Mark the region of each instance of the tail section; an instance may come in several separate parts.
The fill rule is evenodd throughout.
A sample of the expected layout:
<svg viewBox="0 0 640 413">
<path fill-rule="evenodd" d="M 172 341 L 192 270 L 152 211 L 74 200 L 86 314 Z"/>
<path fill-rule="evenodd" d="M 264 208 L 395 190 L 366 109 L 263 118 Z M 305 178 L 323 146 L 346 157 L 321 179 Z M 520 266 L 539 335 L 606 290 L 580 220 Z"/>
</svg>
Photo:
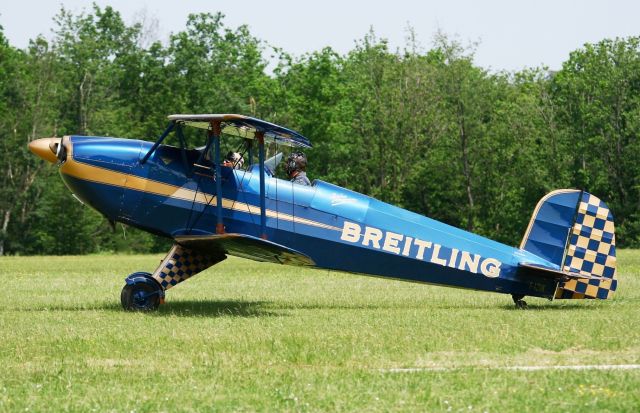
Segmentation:
<svg viewBox="0 0 640 413">
<path fill-rule="evenodd" d="M 617 287 L 616 268 L 615 235 L 613 217 L 606 204 L 598 198 L 586 192 L 577 190 L 557 190 L 540 199 L 520 247 L 557 265 L 563 273 L 586 276 L 599 277 L 595 279 L 572 277 L 559 283 L 554 298 L 569 299 L 597 298 L 602 299 L 610 298 Z"/>
</svg>

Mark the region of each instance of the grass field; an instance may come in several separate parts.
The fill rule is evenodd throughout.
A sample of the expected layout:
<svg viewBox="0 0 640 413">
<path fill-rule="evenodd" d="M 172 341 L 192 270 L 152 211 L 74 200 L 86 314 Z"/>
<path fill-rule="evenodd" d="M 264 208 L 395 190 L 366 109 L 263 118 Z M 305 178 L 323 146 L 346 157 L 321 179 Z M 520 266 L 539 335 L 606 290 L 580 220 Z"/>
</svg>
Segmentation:
<svg viewBox="0 0 640 413">
<path fill-rule="evenodd" d="M 10 257 L 0 259 L 0 276 L 4 283 L 0 303 L 0 411 L 150 411 L 433 411 L 472 412 L 539 411 L 640 411 L 640 370 L 508 370 L 513 366 L 640 364 L 640 251 L 619 252 L 619 290 L 612 301 L 556 301 L 528 298 L 529 310 L 516 310 L 509 296 L 445 288 L 251 262 L 232 258 L 167 292 L 167 302 L 157 314 L 124 313 L 118 300 L 124 277 L 132 271 L 153 269 L 162 256 Z"/>
</svg>

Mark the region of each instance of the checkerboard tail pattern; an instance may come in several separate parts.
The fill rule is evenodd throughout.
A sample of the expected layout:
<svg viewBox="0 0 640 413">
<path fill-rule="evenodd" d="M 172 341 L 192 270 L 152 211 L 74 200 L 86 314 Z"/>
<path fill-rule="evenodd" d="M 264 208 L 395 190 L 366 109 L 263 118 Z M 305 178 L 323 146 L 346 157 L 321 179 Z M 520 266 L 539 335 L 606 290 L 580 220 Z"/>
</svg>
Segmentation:
<svg viewBox="0 0 640 413">
<path fill-rule="evenodd" d="M 174 244 L 170 251 L 153 274 L 153 278 L 166 290 L 191 277 L 215 264 L 225 259 L 227 255 L 221 254 L 206 254 L 183 247 L 178 244 Z"/>
<path fill-rule="evenodd" d="M 564 299 L 574 299 L 593 298 L 604 299 L 611 298 L 617 287 L 616 272 L 616 255 L 614 225 L 613 216 L 604 202 L 589 193 L 583 192 L 582 196 L 577 207 L 576 218 L 575 222 L 569 233 L 569 238 L 564 265 L 564 271 L 607 278 L 603 280 L 578 280 L 574 279 L 561 283 L 556 291 L 555 298 Z"/>
</svg>

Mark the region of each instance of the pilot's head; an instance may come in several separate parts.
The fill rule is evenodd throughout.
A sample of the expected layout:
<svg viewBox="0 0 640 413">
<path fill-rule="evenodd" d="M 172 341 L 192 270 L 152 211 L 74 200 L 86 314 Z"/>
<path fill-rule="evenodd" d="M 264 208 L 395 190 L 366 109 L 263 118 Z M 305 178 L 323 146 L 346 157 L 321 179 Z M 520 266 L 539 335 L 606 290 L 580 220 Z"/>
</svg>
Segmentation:
<svg viewBox="0 0 640 413">
<path fill-rule="evenodd" d="M 286 173 L 291 177 L 295 175 L 298 172 L 306 170 L 307 162 L 306 155 L 302 152 L 294 152 L 289 155 L 286 162 L 285 169 Z"/>
<path fill-rule="evenodd" d="M 227 167 L 231 167 L 235 169 L 239 169 L 243 166 L 244 160 L 241 154 L 237 152 L 229 151 L 231 152 L 228 152 L 222 164 Z"/>
</svg>

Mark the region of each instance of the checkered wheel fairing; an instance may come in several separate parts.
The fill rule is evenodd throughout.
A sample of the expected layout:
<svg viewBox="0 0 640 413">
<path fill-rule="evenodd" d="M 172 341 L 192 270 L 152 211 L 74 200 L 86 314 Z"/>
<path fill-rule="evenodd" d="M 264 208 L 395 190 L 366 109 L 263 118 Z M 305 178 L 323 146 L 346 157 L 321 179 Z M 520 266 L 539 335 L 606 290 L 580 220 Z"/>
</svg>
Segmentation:
<svg viewBox="0 0 640 413">
<path fill-rule="evenodd" d="M 198 251 L 183 247 L 178 244 L 174 244 L 170 251 L 153 274 L 153 278 L 166 290 L 191 277 L 217 263 L 225 259 L 227 255 L 221 254 L 204 254 Z"/>
<path fill-rule="evenodd" d="M 568 272 L 607 278 L 603 280 L 572 279 L 561 283 L 557 289 L 555 298 L 566 299 L 576 299 L 591 298 L 606 299 L 612 296 L 617 287 L 616 272 L 616 256 L 614 222 L 613 217 L 606 204 L 596 197 L 588 193 L 584 192 L 577 208 L 576 219 L 574 224 L 569 233 L 569 239 L 563 269 Z"/>
</svg>

